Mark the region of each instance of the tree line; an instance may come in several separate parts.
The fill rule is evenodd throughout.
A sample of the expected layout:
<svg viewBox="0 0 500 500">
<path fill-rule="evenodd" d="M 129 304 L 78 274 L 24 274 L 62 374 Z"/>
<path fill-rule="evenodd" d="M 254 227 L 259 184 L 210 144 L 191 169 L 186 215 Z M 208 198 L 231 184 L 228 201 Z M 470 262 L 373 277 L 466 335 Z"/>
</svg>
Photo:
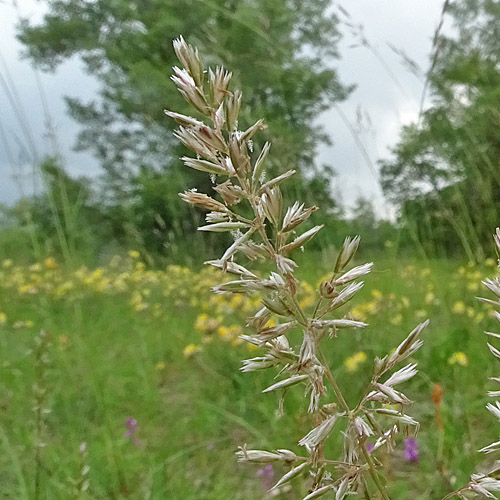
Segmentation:
<svg viewBox="0 0 500 500">
<path fill-rule="evenodd" d="M 41 195 L 20 201 L 13 207 L 4 210 L 4 225 L 34 228 L 51 239 L 55 250 L 88 248 L 90 253 L 101 251 L 110 241 L 139 248 L 152 257 L 180 252 L 197 242 L 196 228 L 205 214 L 185 207 L 176 198 L 183 185 L 195 185 L 200 192 L 210 192 L 213 186 L 203 176 L 176 164 L 183 151 L 172 136 L 173 124 L 163 116 L 163 107 L 184 110 L 185 103 L 169 80 L 169 69 L 176 63 L 170 41 L 180 34 L 201 48 L 210 66 L 230 66 L 249 106 L 242 111 L 242 128 L 251 125 L 251 116 L 263 116 L 272 134 L 252 146 L 259 153 L 266 139 L 273 136 L 270 176 L 296 169 L 289 202 L 299 199 L 324 208 L 316 218 L 331 229 L 322 244 L 339 243 L 346 232 L 358 229 L 372 239 L 372 244 L 383 248 L 386 240 L 411 249 L 416 246 L 427 255 L 450 255 L 459 251 L 474 260 L 482 258 L 491 228 L 500 223 L 500 49 L 497 42 L 500 29 L 500 4 L 492 0 L 457 0 L 444 2 L 444 15 L 454 24 L 450 34 L 436 33 L 426 83 L 431 102 L 415 123 L 404 127 L 390 157 L 379 162 L 382 184 L 387 199 L 397 207 L 397 221 L 378 221 L 369 202 L 362 200 L 346 215 L 335 187 L 335 172 L 331 166 L 317 164 L 318 146 L 332 140 L 314 120 L 319 113 L 348 98 L 354 87 L 343 82 L 335 68 L 342 25 L 330 0 L 45 0 L 48 12 L 37 25 L 23 19 L 18 26 L 18 37 L 24 47 L 24 56 L 44 71 L 54 71 L 64 61 L 77 55 L 100 86 L 99 94 L 89 102 L 67 97 L 68 112 L 81 126 L 75 148 L 90 151 L 98 160 L 103 172 L 98 182 L 71 178 L 58 158 L 46 158 L 39 167 L 46 187 Z"/>
</svg>

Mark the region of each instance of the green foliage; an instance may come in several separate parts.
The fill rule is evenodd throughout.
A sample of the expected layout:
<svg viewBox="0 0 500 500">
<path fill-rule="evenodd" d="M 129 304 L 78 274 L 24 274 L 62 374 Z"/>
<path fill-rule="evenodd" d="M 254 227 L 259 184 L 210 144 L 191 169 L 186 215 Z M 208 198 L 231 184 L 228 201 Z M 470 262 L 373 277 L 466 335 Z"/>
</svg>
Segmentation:
<svg viewBox="0 0 500 500">
<path fill-rule="evenodd" d="M 0 456 L 2 484 L 1 498 L 23 500 L 34 499 L 35 443 L 42 441 L 39 498 L 56 500 L 161 499 L 255 500 L 263 497 L 257 469 L 238 465 L 233 456 L 239 442 L 247 442 L 249 447 L 279 449 L 286 443 L 298 441 L 309 430 L 310 416 L 303 409 L 304 394 L 299 389 L 286 392 L 284 417 L 277 416 L 278 395 L 254 396 L 274 381 L 272 373 L 244 374 L 239 371 L 241 358 L 261 355 L 242 344 L 234 346 L 216 332 L 203 334 L 192 328 L 198 313 L 215 314 L 206 304 L 191 305 L 185 296 L 198 297 L 201 288 L 206 295 L 208 283 L 197 278 L 184 282 L 173 276 L 167 281 L 182 299 L 163 298 L 161 285 L 147 278 L 151 270 L 135 271 L 126 283 L 133 283 L 150 307 L 139 311 L 129 302 L 135 287 L 118 292 L 102 287 L 110 267 L 105 267 L 103 273 L 88 271 L 84 293 L 68 287 L 82 282 L 70 272 L 62 294 L 49 293 L 55 271 L 38 262 L 40 270 L 23 273 L 43 276 L 22 293 L 16 290 L 17 260 L 9 267 L 1 267 L 0 299 L 2 351 L 0 386 L 0 439 L 4 452 Z M 373 357 L 384 355 L 424 313 L 432 315 L 433 324 L 417 357 L 420 373 L 410 383 L 409 396 L 414 400 L 422 426 L 418 435 L 420 462 L 412 463 L 403 460 L 401 440 L 388 464 L 392 471 L 390 486 L 391 498 L 438 499 L 451 489 L 447 479 L 453 471 L 457 486 L 468 480 L 471 471 L 490 463 L 474 450 L 495 438 L 494 418 L 484 409 L 486 377 L 498 375 L 498 365 L 488 352 L 481 331 L 495 329 L 495 321 L 486 314 L 487 307 L 472 298 L 478 292 L 469 288 L 494 271 L 467 267 L 466 274 L 454 274 L 461 263 L 452 261 L 402 261 L 380 260 L 355 305 L 366 314 L 370 326 L 362 332 L 340 332 L 334 344 L 329 342 L 327 354 L 336 377 L 346 386 L 348 402 L 356 401 L 366 382 L 363 370 Z M 34 360 L 34 339 L 41 328 L 49 332 L 47 376 L 45 382 L 47 406 L 41 437 L 36 432 L 32 385 L 38 381 Z M 442 461 L 437 456 L 439 434 L 430 397 L 434 381 L 443 385 L 442 411 L 445 428 Z M 323 267 L 315 255 L 297 269 L 310 284 L 316 283 L 324 273 L 331 272 L 331 260 Z M 309 482 L 306 476 L 292 483 L 292 490 L 275 497 L 281 500 L 304 498 Z M 89 489 L 78 497 L 72 492 L 82 470 L 82 463 L 88 466 Z M 138 420 L 137 445 L 124 435 L 126 418 L 132 416 Z M 362 349 L 368 358 L 352 373 L 343 362 Z M 466 366 L 448 362 L 455 351 L 463 351 L 469 360 Z M 341 435 L 333 433 L 326 452 L 339 451 Z M 190 342 L 203 349 L 187 359 L 181 353 Z M 465 301 L 464 312 L 450 313 L 456 301 Z M 287 469 L 274 465 L 275 480 Z M 88 454 L 83 458 L 78 446 L 85 441 Z M 114 268 L 116 275 L 130 270 Z M 39 293 L 29 290 L 36 285 Z"/>
<path fill-rule="evenodd" d="M 10 233 L 15 235 L 14 241 L 24 241 L 24 246 L 19 255 L 40 257 L 36 253 L 62 255 L 69 264 L 73 261 L 95 261 L 94 255 L 108 244 L 110 231 L 108 221 L 94 197 L 87 179 L 74 179 L 67 174 L 57 159 L 48 157 L 43 161 L 39 167 L 44 186 L 44 193 L 19 199 L 14 206 L 2 209 L 6 217 L 13 225 L 0 233 L 2 239 L 8 239 Z M 3 246 L 6 255 L 10 255 L 15 245 Z"/>
<path fill-rule="evenodd" d="M 201 258 L 208 258 L 215 251 L 220 251 L 224 242 L 212 235 L 201 235 L 196 228 L 203 223 L 204 212 L 194 209 L 184 210 L 179 205 L 178 193 L 184 189 L 187 175 L 186 169 L 162 172 L 144 166 L 130 180 L 130 197 L 127 203 L 116 204 L 110 207 L 113 228 L 123 228 L 122 235 L 117 235 L 124 246 L 128 244 L 140 248 L 142 253 L 154 261 L 162 254 L 170 261 L 174 260 L 186 262 L 193 257 L 192 245 L 199 248 Z M 211 189 L 209 182 L 201 178 L 207 176 L 195 173 L 195 177 L 200 178 L 196 184 L 206 190 Z"/>
<path fill-rule="evenodd" d="M 498 3 L 486 0 L 476 2 L 461 0 L 451 4 L 449 11 L 457 29 L 453 35 L 440 37 L 437 44 L 436 62 L 429 79 L 433 105 L 423 113 L 420 126 L 415 124 L 405 127 L 399 143 L 393 150 L 393 158 L 382 163 L 382 178 L 385 191 L 403 208 L 402 213 L 409 219 L 420 239 L 430 238 L 429 244 L 439 251 L 448 252 L 461 247 L 473 260 L 482 255 L 484 242 L 490 242 L 489 234 L 500 218 L 500 75 L 498 37 L 500 22 L 500 7 Z"/>
<path fill-rule="evenodd" d="M 0 227 L 0 255 L 4 258 L 17 258 L 21 263 L 27 261 L 32 260 L 33 256 L 32 249 L 32 243 L 29 228 L 25 226 L 21 227 L 16 225 L 9 225 L 6 227 Z"/>
<path fill-rule="evenodd" d="M 321 210 L 315 213 L 314 218 L 315 223 L 324 224 L 324 228 L 310 243 L 311 248 L 325 252 L 332 259 L 336 258 L 335 253 L 330 254 L 334 248 L 340 248 L 345 238 L 353 234 L 360 235 L 364 243 L 360 249 L 363 259 L 374 259 L 374 254 L 380 253 L 381 256 L 387 253 L 400 252 L 407 249 L 401 247 L 401 228 L 392 222 L 378 217 L 371 201 L 359 196 L 349 214 L 337 211 L 333 218 Z"/>
<path fill-rule="evenodd" d="M 169 80 L 169 68 L 177 63 L 171 45 L 172 39 L 182 33 L 187 40 L 202 48 L 208 64 L 214 66 L 223 63 L 234 70 L 235 84 L 243 90 L 244 98 L 250 109 L 243 113 L 242 129 L 249 124 L 250 116 L 263 116 L 273 137 L 272 174 L 296 167 L 300 173 L 294 182 L 297 200 L 320 199 L 327 208 L 337 205 L 330 195 L 330 173 L 314 165 L 317 145 L 329 139 L 313 121 L 320 112 L 348 95 L 350 89 L 340 83 L 330 63 L 337 55 L 336 48 L 339 37 L 336 16 L 329 11 L 330 0 L 192 0 L 116 1 L 47 0 L 48 11 L 40 25 L 31 25 L 26 19 L 19 26 L 19 38 L 26 48 L 26 55 L 44 70 L 53 70 L 63 61 L 75 55 L 82 58 L 89 73 L 99 80 L 101 92 L 91 103 L 68 98 L 69 112 L 83 127 L 78 140 L 77 148 L 91 150 L 100 161 L 106 173 L 102 194 L 107 203 L 115 207 L 117 230 L 146 242 L 154 231 L 157 236 L 153 246 L 157 249 L 172 239 L 171 230 L 177 228 L 176 237 L 183 236 L 196 225 L 188 209 L 159 195 L 158 182 L 168 185 L 167 193 L 171 194 L 175 179 L 170 173 L 179 169 L 180 148 L 172 139 L 173 122 L 163 117 L 163 106 L 186 111 L 183 100 Z M 184 184 L 207 189 L 200 176 L 192 175 Z M 133 206 L 129 206 L 131 190 L 134 194 Z M 264 142 L 254 144 L 257 152 Z"/>
</svg>

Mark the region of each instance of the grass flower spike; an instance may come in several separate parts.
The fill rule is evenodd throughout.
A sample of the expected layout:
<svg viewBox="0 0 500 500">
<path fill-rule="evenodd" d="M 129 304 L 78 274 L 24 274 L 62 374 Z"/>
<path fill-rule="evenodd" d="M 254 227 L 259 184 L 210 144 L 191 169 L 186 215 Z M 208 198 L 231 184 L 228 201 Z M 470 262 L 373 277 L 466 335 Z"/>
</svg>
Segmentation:
<svg viewBox="0 0 500 500">
<path fill-rule="evenodd" d="M 173 43 L 182 68 L 175 67 L 172 79 L 185 99 L 203 116 L 204 120 L 168 111 L 164 112 L 179 124 L 176 136 L 195 156 L 182 158 L 186 166 L 210 174 L 214 187 L 213 195 L 190 190 L 180 194 L 183 201 L 207 209 L 206 225 L 199 227 L 201 231 L 231 233 L 233 241 L 221 256 L 206 263 L 233 276 L 230 280 L 212 288 L 218 294 L 259 294 L 262 306 L 250 320 L 242 338 L 263 350 L 258 356 L 243 361 L 242 371 L 248 372 L 271 368 L 278 371 L 277 381 L 262 392 L 302 390 L 307 398 L 308 411 L 313 414 L 311 430 L 286 448 L 304 447 L 306 456 L 289 450 L 247 450 L 244 445 L 237 454 L 240 461 L 260 463 L 279 462 L 289 470 L 276 482 L 275 489 L 307 473 L 308 492 L 304 500 L 314 499 L 331 492 L 339 500 L 356 492 L 369 498 L 376 494 L 385 500 L 389 497 L 378 470 L 380 463 L 375 456 L 380 448 L 391 450 L 400 431 L 418 423 L 405 411 L 411 401 L 398 387 L 417 373 L 415 363 L 399 366 L 423 344 L 419 337 L 427 322 L 419 324 L 392 353 L 375 361 L 370 381 L 357 404 L 348 404 L 322 351 L 322 343 L 333 341 L 340 330 L 365 327 L 366 323 L 354 320 L 343 310 L 364 285 L 359 279 L 371 271 L 372 263 L 349 267 L 359 245 L 359 237 L 346 239 L 332 268 L 332 274 L 320 284 L 312 308 L 302 307 L 298 298 L 298 281 L 294 275 L 297 265 L 292 254 L 303 247 L 322 229 L 320 225 L 301 228 L 316 210 L 298 201 L 287 207 L 280 189 L 295 172 L 291 169 L 270 179 L 266 167 L 272 151 L 268 142 L 259 150 L 252 138 L 266 126 L 261 119 L 245 130 L 238 129 L 242 95 L 238 90 L 230 90 L 231 73 L 221 68 L 204 70 L 198 51 L 180 38 Z M 324 442 L 336 428 L 344 435 L 344 450 L 339 461 L 324 456 Z M 265 259 L 275 267 L 269 274 L 262 275 L 256 270 L 247 268 L 247 262 Z M 411 461 L 419 458 L 415 444 L 411 448 Z M 367 450 L 369 436 L 375 442 L 369 454 Z"/>
</svg>

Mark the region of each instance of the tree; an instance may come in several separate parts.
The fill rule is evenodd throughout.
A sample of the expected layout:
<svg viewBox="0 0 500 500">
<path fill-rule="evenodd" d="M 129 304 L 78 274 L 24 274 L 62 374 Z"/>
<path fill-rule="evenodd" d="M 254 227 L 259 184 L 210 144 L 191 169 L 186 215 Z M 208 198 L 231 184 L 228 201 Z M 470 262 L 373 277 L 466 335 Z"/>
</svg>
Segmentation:
<svg viewBox="0 0 500 500">
<path fill-rule="evenodd" d="M 158 175 L 174 189 L 190 183 L 207 192 L 211 187 L 202 176 L 187 180 L 171 174 L 178 160 L 179 149 L 172 137 L 173 123 L 162 114 L 164 106 L 184 110 L 186 105 L 168 78 L 170 67 L 177 63 L 170 42 L 181 33 L 191 42 L 203 48 L 208 63 L 215 65 L 224 63 L 235 70 L 235 78 L 252 110 L 242 118 L 247 121 L 251 115 L 264 116 L 272 135 L 280 139 L 273 141 L 273 174 L 295 167 L 300 173 L 295 183 L 295 195 L 300 199 L 326 198 L 331 209 L 337 205 L 330 195 L 330 187 L 315 159 L 318 144 L 330 140 L 314 122 L 315 117 L 334 102 L 346 98 L 350 89 L 340 83 L 331 63 L 337 56 L 336 48 L 339 37 L 336 17 L 329 9 L 331 0 L 46 0 L 49 9 L 40 25 L 32 25 L 25 19 L 19 26 L 19 38 L 26 48 L 26 55 L 43 69 L 52 71 L 64 60 L 77 54 L 84 61 L 87 71 L 101 82 L 101 93 L 93 102 L 84 103 L 75 98 L 67 98 L 70 113 L 83 126 L 76 148 L 91 150 L 101 162 L 105 172 L 104 192 L 107 204 L 128 206 L 132 189 L 136 197 L 142 195 L 155 206 L 156 213 L 149 216 L 149 223 L 163 218 L 165 225 L 158 235 L 158 244 L 174 226 L 168 203 L 153 181 Z M 145 174 L 150 174 L 152 181 L 146 181 Z M 184 177 L 193 175 L 185 170 Z M 253 145 L 258 150 L 263 144 Z M 184 211 L 179 217 L 188 217 Z"/>
<path fill-rule="evenodd" d="M 377 220 L 372 201 L 361 196 L 358 197 L 352 210 L 351 219 L 352 224 L 356 227 L 356 233 L 372 231 L 376 228 Z"/>
<path fill-rule="evenodd" d="M 473 260 L 482 256 L 482 242 L 490 241 L 489 234 L 500 218 L 500 47 L 497 42 L 500 31 L 500 4 L 492 0 L 457 0 L 449 5 L 447 12 L 453 19 L 456 29 L 453 35 L 439 37 L 434 67 L 429 77 L 429 86 L 432 97 L 432 106 L 423 113 L 419 126 L 415 124 L 405 127 L 391 159 L 382 162 L 382 180 L 385 190 L 403 209 L 404 214 L 412 219 L 420 236 L 430 238 L 440 247 L 450 249 L 461 246 Z M 431 226 L 423 228 L 423 212 Z"/>
<path fill-rule="evenodd" d="M 44 246 L 37 249 L 52 256 L 56 254 L 66 259 L 68 263 L 75 263 L 80 260 L 87 261 L 105 246 L 109 244 L 112 236 L 108 216 L 103 213 L 91 189 L 88 179 L 82 178 L 74 179 L 67 174 L 57 158 L 46 157 L 39 166 L 39 172 L 43 179 L 44 189 L 42 193 L 29 198 L 25 197 L 20 199 L 11 207 L 0 208 L 7 220 L 14 222 L 14 227 L 23 230 L 26 237 L 25 241 L 33 240 L 42 242 Z"/>
</svg>

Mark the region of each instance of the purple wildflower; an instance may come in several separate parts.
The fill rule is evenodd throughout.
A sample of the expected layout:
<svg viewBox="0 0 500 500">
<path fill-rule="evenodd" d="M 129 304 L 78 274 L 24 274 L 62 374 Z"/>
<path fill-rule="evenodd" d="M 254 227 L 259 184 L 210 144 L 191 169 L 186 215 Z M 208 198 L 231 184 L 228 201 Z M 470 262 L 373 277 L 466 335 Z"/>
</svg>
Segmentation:
<svg viewBox="0 0 500 500">
<path fill-rule="evenodd" d="M 124 422 L 125 424 L 126 430 L 124 434 L 124 437 L 131 437 L 136 433 L 138 425 L 138 423 L 136 419 L 132 417 L 127 417 Z"/>
<path fill-rule="evenodd" d="M 370 442 L 366 442 L 365 447 L 365 449 L 369 452 L 371 452 L 373 450 L 374 446 L 374 444 Z"/>
<path fill-rule="evenodd" d="M 409 437 L 403 440 L 404 446 L 404 453 L 405 459 L 411 462 L 418 462 L 419 458 L 418 448 L 418 444 L 415 438 Z"/>
<path fill-rule="evenodd" d="M 271 489 L 273 487 L 274 483 L 273 479 L 274 475 L 274 470 L 272 464 L 268 464 L 263 467 L 257 470 L 257 474 L 261 479 L 263 487 L 267 490 Z"/>
</svg>

